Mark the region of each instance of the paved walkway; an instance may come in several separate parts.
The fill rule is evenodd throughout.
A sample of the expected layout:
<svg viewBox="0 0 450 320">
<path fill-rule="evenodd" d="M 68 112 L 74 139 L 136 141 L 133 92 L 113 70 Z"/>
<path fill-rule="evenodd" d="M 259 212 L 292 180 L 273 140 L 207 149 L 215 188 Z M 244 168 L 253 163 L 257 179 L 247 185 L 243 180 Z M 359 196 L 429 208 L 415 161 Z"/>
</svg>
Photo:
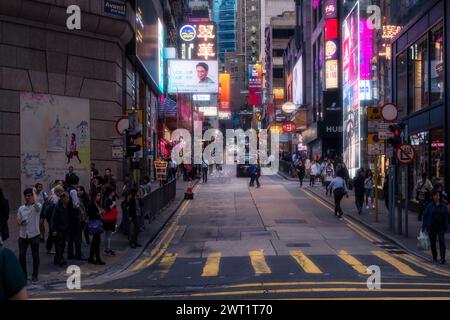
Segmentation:
<svg viewBox="0 0 450 320">
<path fill-rule="evenodd" d="M 145 248 L 156 236 L 184 200 L 184 193 L 187 187 L 187 182 L 184 182 L 182 178 L 177 179 L 177 189 L 175 199 L 166 206 L 152 221 L 145 220 L 145 231 L 142 231 L 139 236 L 139 242 L 144 246 L 141 248 L 133 249 L 129 247 L 127 236 L 120 233 L 113 233 L 111 244 L 112 249 L 116 251 L 116 256 L 112 257 L 103 255 L 104 245 L 102 236 L 101 252 L 102 258 L 106 262 L 106 266 L 100 266 L 89 264 L 85 261 L 72 260 L 68 260 L 69 264 L 75 264 L 81 267 L 82 275 L 85 278 L 89 277 L 93 278 L 106 273 L 114 272 L 125 268 L 139 256 Z M 45 245 L 41 243 L 40 250 L 40 259 L 39 284 L 35 286 L 29 286 L 31 290 L 40 288 L 47 285 L 64 281 L 67 279 L 66 268 L 61 268 L 54 265 L 53 262 L 54 255 L 46 254 Z M 18 255 L 18 228 L 15 222 L 15 213 L 11 211 L 9 222 L 11 237 L 5 242 L 4 246 L 11 249 Z M 85 240 L 83 235 L 82 252 L 84 257 L 88 258 L 90 246 L 86 244 Z M 29 247 L 27 258 L 27 266 L 30 276 L 32 269 L 32 263 L 31 250 Z M 119 214 L 117 226 L 121 220 L 121 211 L 119 205 Z M 157 181 L 152 189 L 154 190 L 158 188 L 159 184 Z"/>
<path fill-rule="evenodd" d="M 417 237 L 422 226 L 422 222 L 418 221 L 416 212 L 409 211 L 408 222 L 408 237 L 396 233 L 390 230 L 389 225 L 389 213 L 385 205 L 384 199 L 379 201 L 379 208 L 378 223 L 376 220 L 375 210 L 371 209 L 366 209 L 365 202 L 364 204 L 363 211 L 361 215 L 358 214 L 355 204 L 354 192 L 351 191 L 348 199 L 344 198 L 341 204 L 345 214 L 349 217 L 353 219 L 394 242 L 417 255 L 430 260 L 432 257 L 431 251 L 421 251 L 417 249 Z M 310 191 L 333 206 L 334 206 L 334 199 L 330 196 L 326 196 L 325 188 L 318 182 L 315 187 L 309 187 L 309 179 L 305 179 L 304 184 L 304 189 Z M 447 261 L 450 257 L 450 236 L 446 236 L 447 252 Z M 299 181 L 297 179 L 286 177 L 284 174 L 280 174 L 285 178 L 291 181 Z M 405 233 L 405 225 L 403 225 L 403 233 Z"/>
</svg>

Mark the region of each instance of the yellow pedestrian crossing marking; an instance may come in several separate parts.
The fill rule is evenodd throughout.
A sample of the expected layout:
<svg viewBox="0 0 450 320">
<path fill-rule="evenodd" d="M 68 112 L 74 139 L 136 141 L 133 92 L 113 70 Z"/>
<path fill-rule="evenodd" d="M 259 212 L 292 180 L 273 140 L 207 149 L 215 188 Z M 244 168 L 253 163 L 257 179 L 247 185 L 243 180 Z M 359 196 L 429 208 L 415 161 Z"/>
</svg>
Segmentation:
<svg viewBox="0 0 450 320">
<path fill-rule="evenodd" d="M 167 274 L 174 263 L 177 257 L 177 255 L 175 252 L 174 254 L 170 253 L 166 253 L 161 260 L 158 271 L 161 275 L 161 277 L 163 277 Z"/>
<path fill-rule="evenodd" d="M 348 253 L 347 251 L 343 250 L 341 250 L 338 254 L 338 255 L 342 260 L 348 264 L 355 270 L 359 273 L 363 275 L 368 275 L 367 268 L 367 267 L 354 257 L 349 254 Z"/>
<path fill-rule="evenodd" d="M 410 255 L 395 255 L 396 257 L 406 261 L 429 272 L 443 276 L 447 276 L 448 277 L 450 276 L 450 272 L 446 271 L 447 270 L 440 269 L 425 262 L 421 261 L 414 257 Z"/>
<path fill-rule="evenodd" d="M 372 254 L 385 261 L 393 266 L 397 269 L 403 274 L 410 276 L 421 277 L 425 276 L 415 271 L 410 267 L 404 263 L 382 251 L 372 251 Z"/>
<path fill-rule="evenodd" d="M 254 269 L 256 275 L 265 274 L 271 274 L 272 272 L 270 268 L 267 264 L 263 253 L 261 250 L 257 250 L 253 251 L 249 251 L 249 255 L 251 260 L 251 263 Z"/>
<path fill-rule="evenodd" d="M 302 268 L 306 273 L 315 274 L 322 274 L 322 271 L 300 250 L 293 250 L 289 251 L 289 253 L 296 261 Z"/>
<path fill-rule="evenodd" d="M 214 252 L 216 253 L 211 253 L 209 254 L 205 265 L 203 270 L 202 277 L 211 277 L 218 276 L 219 272 L 220 262 L 222 254 L 219 252 Z"/>
</svg>

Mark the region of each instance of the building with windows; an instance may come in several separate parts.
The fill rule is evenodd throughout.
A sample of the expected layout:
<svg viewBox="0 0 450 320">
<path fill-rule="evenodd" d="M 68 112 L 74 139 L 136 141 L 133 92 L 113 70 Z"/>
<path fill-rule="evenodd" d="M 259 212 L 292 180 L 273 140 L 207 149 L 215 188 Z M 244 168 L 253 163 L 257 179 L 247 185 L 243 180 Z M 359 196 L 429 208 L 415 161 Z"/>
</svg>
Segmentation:
<svg viewBox="0 0 450 320">
<path fill-rule="evenodd" d="M 214 0 L 213 8 L 214 14 L 214 20 L 217 25 L 217 35 L 218 55 L 219 63 L 224 67 L 225 59 L 225 52 L 235 52 L 237 47 L 236 42 L 237 39 L 236 20 L 237 0 Z"/>
</svg>

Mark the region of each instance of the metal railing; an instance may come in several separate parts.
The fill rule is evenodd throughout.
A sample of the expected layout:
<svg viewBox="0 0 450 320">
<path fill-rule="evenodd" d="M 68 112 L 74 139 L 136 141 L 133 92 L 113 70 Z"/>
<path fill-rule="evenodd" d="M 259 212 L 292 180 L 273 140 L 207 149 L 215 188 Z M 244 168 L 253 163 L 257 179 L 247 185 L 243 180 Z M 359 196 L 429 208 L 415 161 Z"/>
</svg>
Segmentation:
<svg viewBox="0 0 450 320">
<path fill-rule="evenodd" d="M 175 199 L 176 193 L 176 178 L 170 182 L 159 188 L 147 195 L 143 198 L 145 215 L 149 216 L 150 221 L 165 207 L 173 200 Z"/>
</svg>

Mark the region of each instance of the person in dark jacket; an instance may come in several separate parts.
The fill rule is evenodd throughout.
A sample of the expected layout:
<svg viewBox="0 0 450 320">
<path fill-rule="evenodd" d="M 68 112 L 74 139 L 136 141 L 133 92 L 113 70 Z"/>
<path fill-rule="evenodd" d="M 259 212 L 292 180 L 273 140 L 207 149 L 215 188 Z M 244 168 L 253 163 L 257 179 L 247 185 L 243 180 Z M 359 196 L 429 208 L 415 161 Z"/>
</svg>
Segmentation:
<svg viewBox="0 0 450 320">
<path fill-rule="evenodd" d="M 140 229 L 139 217 L 142 216 L 142 211 L 143 205 L 142 201 L 138 196 L 138 189 L 132 188 L 130 196 L 127 201 L 126 208 L 128 213 L 129 225 L 129 236 L 130 244 L 131 248 L 142 247 L 138 242 L 138 237 Z"/>
<path fill-rule="evenodd" d="M 303 181 L 305 177 L 306 172 L 306 168 L 302 160 L 299 160 L 296 165 L 295 168 L 296 172 L 297 172 L 300 184 L 300 187 L 304 186 L 303 185 Z"/>
<path fill-rule="evenodd" d="M 8 229 L 9 212 L 10 210 L 8 201 L 4 196 L 2 189 L 0 187 L 0 248 L 5 240 L 6 241 L 9 237 L 9 227 Z"/>
<path fill-rule="evenodd" d="M 66 191 L 60 194 L 60 199 L 57 204 L 52 214 L 51 221 L 51 228 L 52 232 L 55 243 L 56 255 L 55 253 L 54 264 L 61 266 L 68 264 L 64 259 L 64 252 L 69 226 L 69 214 L 68 207 L 70 200 L 69 194 Z"/>
<path fill-rule="evenodd" d="M 87 210 L 88 217 L 90 222 L 95 221 L 101 221 L 101 202 L 102 196 L 101 192 L 97 192 L 93 194 L 91 200 L 88 205 Z M 92 238 L 89 257 L 88 262 L 93 264 L 102 265 L 106 264 L 101 259 L 100 255 L 101 233 L 95 233 Z"/>
<path fill-rule="evenodd" d="M 432 191 L 432 197 L 433 201 L 427 205 L 424 216 L 423 221 L 422 227 L 422 231 L 428 232 L 430 240 L 431 245 L 431 249 L 433 257 L 433 262 L 437 262 L 437 255 L 436 240 L 438 239 L 439 243 L 440 253 L 441 260 L 440 261 L 441 265 L 446 263 L 445 256 L 446 252 L 445 237 L 445 233 L 447 232 L 449 224 L 448 221 L 448 209 L 446 205 L 442 203 L 441 197 L 441 193 L 438 191 Z"/>
<path fill-rule="evenodd" d="M 361 214 L 363 206 L 364 201 L 365 189 L 365 184 L 364 186 L 365 180 L 365 176 L 364 169 L 361 168 L 358 172 L 357 176 L 355 177 L 353 181 L 353 185 L 355 193 L 355 204 L 358 211 L 358 214 Z"/>
</svg>

